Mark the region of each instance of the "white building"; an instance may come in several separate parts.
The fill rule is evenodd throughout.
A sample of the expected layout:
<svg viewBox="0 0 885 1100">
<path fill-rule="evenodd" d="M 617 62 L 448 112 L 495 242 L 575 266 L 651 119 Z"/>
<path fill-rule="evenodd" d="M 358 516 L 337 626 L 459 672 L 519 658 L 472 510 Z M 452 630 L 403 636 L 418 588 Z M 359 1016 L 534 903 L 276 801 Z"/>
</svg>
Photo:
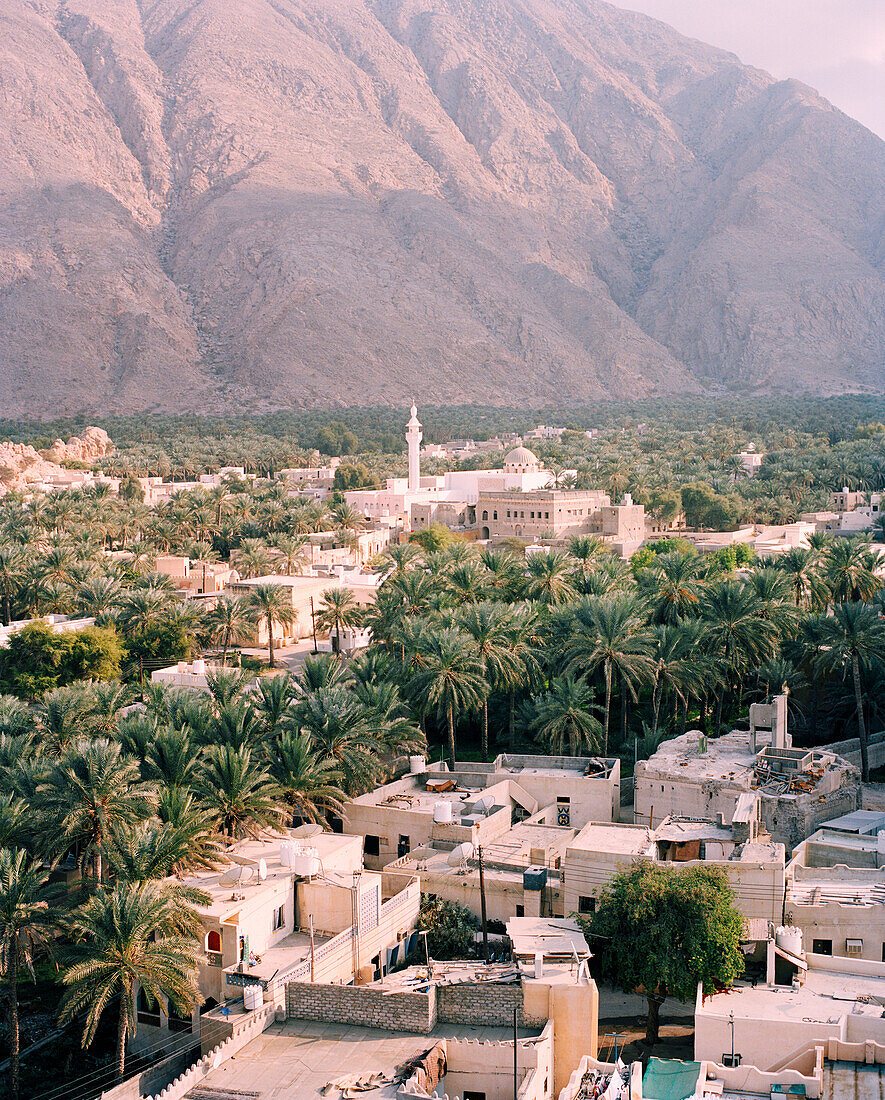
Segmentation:
<svg viewBox="0 0 885 1100">
<path fill-rule="evenodd" d="M 405 478 L 389 478 L 381 490 L 355 489 L 344 493 L 347 503 L 371 519 L 396 521 L 407 531 L 412 529 L 412 507 L 417 504 L 460 503 L 475 507 L 481 492 L 517 491 L 526 492 L 543 488 L 551 484 L 551 475 L 543 469 L 535 455 L 525 447 L 517 447 L 507 454 L 503 469 L 455 471 L 440 476 L 420 477 L 420 445 L 422 437 L 422 426 L 417 416 L 417 409 L 413 405 L 406 429 L 409 459 L 409 476 Z"/>
</svg>

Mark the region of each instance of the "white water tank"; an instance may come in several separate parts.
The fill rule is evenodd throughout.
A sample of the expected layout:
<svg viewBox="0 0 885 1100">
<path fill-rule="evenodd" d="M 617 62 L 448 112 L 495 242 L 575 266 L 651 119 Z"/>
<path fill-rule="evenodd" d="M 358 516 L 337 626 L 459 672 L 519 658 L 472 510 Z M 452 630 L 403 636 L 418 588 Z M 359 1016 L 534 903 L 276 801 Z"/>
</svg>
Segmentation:
<svg viewBox="0 0 885 1100">
<path fill-rule="evenodd" d="M 541 979 L 544 975 L 544 957 L 542 952 L 535 952 L 534 957 L 534 975 L 535 979 Z"/>
<path fill-rule="evenodd" d="M 259 984 L 255 983 L 246 985 L 243 992 L 244 1008 L 248 1011 L 254 1011 L 260 1008 L 263 1004 L 263 987 Z"/>
<path fill-rule="evenodd" d="M 422 774 L 426 772 L 426 761 L 424 755 L 411 755 L 409 758 L 409 764 L 410 774 Z"/>
<path fill-rule="evenodd" d="M 781 926 L 776 929 L 775 938 L 776 945 L 786 951 L 795 956 L 801 956 L 803 952 L 802 939 L 802 933 L 801 929 L 793 926 Z"/>
<path fill-rule="evenodd" d="M 291 841 L 285 840 L 281 842 L 280 851 L 280 861 L 282 866 L 288 868 L 292 868 L 292 861 L 295 848 L 295 844 Z"/>
<path fill-rule="evenodd" d="M 202 674 L 206 672 L 206 668 L 205 659 L 200 658 L 193 661 L 193 672 L 198 674 Z"/>
<path fill-rule="evenodd" d="M 302 877 L 310 878 L 318 873 L 320 864 L 318 852 L 315 848 L 296 846 L 293 854 L 291 867 L 296 874 Z"/>
<path fill-rule="evenodd" d="M 452 804 L 447 801 L 438 801 L 434 804 L 433 815 L 433 819 L 434 823 L 441 824 L 451 823 L 453 819 L 453 811 Z"/>
</svg>

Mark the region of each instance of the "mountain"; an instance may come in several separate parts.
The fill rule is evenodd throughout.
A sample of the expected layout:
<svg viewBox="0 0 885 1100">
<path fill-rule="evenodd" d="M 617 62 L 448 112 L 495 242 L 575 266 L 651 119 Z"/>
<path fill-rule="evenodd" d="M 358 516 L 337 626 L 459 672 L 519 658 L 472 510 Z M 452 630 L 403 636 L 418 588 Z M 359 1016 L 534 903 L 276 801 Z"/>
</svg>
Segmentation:
<svg viewBox="0 0 885 1100">
<path fill-rule="evenodd" d="M 885 389 L 885 143 L 800 83 L 775 79 L 646 17 L 593 0 L 60 0 L 0 0 L 0 399 L 7 415 L 154 410 L 240 410 L 341 403 L 478 401 L 513 405 L 710 390 L 840 392 Z"/>
</svg>

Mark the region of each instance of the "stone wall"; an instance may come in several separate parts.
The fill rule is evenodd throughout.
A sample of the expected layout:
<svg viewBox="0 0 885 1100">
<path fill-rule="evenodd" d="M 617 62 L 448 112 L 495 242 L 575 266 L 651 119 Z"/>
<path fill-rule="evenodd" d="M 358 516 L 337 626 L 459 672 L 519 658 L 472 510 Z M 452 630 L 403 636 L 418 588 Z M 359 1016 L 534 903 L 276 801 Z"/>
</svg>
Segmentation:
<svg viewBox="0 0 885 1100">
<path fill-rule="evenodd" d="M 286 987 L 286 1009 L 288 1017 L 324 1021 L 332 1021 L 367 1027 L 406 1032 L 429 1033 L 437 1023 L 437 990 L 432 986 L 428 992 L 407 992 L 386 994 L 377 988 L 304 982 L 289 982 Z"/>
<path fill-rule="evenodd" d="M 860 745 L 858 737 L 847 740 L 828 744 L 820 747 L 817 751 L 831 751 L 859 768 L 861 764 Z M 868 735 L 868 745 L 869 767 L 873 769 L 885 766 L 885 731 Z"/>
<path fill-rule="evenodd" d="M 523 992 L 520 982 L 509 984 L 488 982 L 482 983 L 466 982 L 461 984 L 445 985 L 437 987 L 437 1018 L 440 1023 L 447 1023 L 480 1026 L 512 1026 L 514 1008 L 518 1011 L 519 1026 L 525 1026 L 523 1011 Z"/>
</svg>

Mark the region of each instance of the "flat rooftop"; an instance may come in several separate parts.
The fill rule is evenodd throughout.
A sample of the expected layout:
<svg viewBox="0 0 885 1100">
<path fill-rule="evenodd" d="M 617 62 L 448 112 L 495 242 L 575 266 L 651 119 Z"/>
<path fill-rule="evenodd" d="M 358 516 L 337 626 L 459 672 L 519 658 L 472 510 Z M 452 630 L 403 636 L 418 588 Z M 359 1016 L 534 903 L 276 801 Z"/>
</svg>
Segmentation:
<svg viewBox="0 0 885 1100">
<path fill-rule="evenodd" d="M 850 834 L 871 836 L 873 839 L 879 830 L 885 830 L 885 813 L 873 810 L 857 810 L 840 817 L 821 823 L 820 829 Z"/>
<path fill-rule="evenodd" d="M 367 1100 L 395 1099 L 397 1086 L 395 1072 L 397 1067 L 428 1050 L 441 1038 L 474 1039 L 480 1041 L 512 1041 L 512 1029 L 504 1028 L 439 1025 L 427 1035 L 400 1033 L 334 1023 L 288 1020 L 272 1025 L 219 1067 L 211 1070 L 187 1095 L 192 1100 L 227 1094 L 245 1100 L 261 1097 L 272 1097 L 276 1100 L 339 1100 L 340 1092 L 334 1088 L 324 1091 L 327 1084 L 381 1073 L 392 1081 L 362 1094 Z M 532 1038 L 539 1034 L 539 1029 L 519 1029 L 519 1038 Z"/>
<path fill-rule="evenodd" d="M 655 832 L 646 826 L 627 824 L 590 822 L 581 829 L 568 846 L 569 850 L 580 850 L 630 856 L 646 854 L 653 851 Z"/>
<path fill-rule="evenodd" d="M 457 761 L 453 775 L 466 778 L 470 773 L 493 774 L 499 778 L 517 778 L 521 775 L 529 775 L 556 778 L 608 778 L 616 762 L 615 758 L 549 756 L 500 753 L 492 763 L 462 762 Z"/>
<path fill-rule="evenodd" d="M 511 941 L 514 956 L 533 957 L 537 952 L 547 956 L 570 956 L 585 959 L 590 957 L 590 951 L 583 933 L 575 920 L 566 918 L 526 917 L 514 917 L 506 922 L 507 934 Z"/>
<path fill-rule="evenodd" d="M 432 814 L 437 802 L 451 802 L 456 818 L 461 812 L 467 813 L 467 805 L 477 800 L 488 788 L 480 782 L 471 787 L 456 782 L 456 777 L 448 773 L 429 773 L 425 775 L 409 775 L 353 799 L 352 804 L 360 806 L 379 806 L 422 813 Z M 447 791 L 427 790 L 427 782 L 442 779 L 449 779 L 456 783 L 455 789 Z M 498 809 L 504 803 L 496 802 Z M 503 791 L 495 793 L 504 795 Z"/>
<path fill-rule="evenodd" d="M 284 866 L 281 861 L 281 845 L 284 840 L 291 840 L 317 851 L 321 864 L 321 879 L 341 885 L 340 876 L 335 872 L 322 875 L 323 861 L 330 863 L 352 846 L 355 854 L 354 864 L 360 866 L 362 838 L 350 835 L 321 832 L 314 835 L 299 835 L 302 830 L 293 830 L 284 835 L 274 835 L 240 842 L 221 855 L 218 869 L 200 871 L 181 878 L 184 883 L 206 892 L 212 900 L 208 907 L 199 907 L 199 912 L 219 917 L 241 904 L 234 901 L 232 895 L 245 895 L 246 900 L 261 888 L 262 884 L 298 877 L 292 868 Z M 238 864 L 247 870 L 240 882 L 222 881 Z M 265 864 L 266 878 L 260 881 L 256 865 L 263 859 Z"/>
<path fill-rule="evenodd" d="M 735 1017 L 757 1021 L 761 1027 L 768 1021 L 790 1021 L 812 1023 L 835 1023 L 848 1013 L 882 1020 L 882 1034 L 885 1035 L 885 1007 L 885 982 L 882 975 L 876 976 L 839 971 L 809 969 L 805 982 L 800 988 L 738 985 L 727 992 L 706 997 L 696 1014 L 727 1018 L 732 1011 Z"/>
<path fill-rule="evenodd" d="M 755 771 L 758 762 L 756 754 L 752 753 L 749 732 L 733 730 L 718 738 L 706 738 L 706 751 L 700 752 L 700 732 L 695 730 L 662 743 L 649 760 L 638 764 L 638 776 L 673 780 L 677 779 L 699 782 L 712 780 L 730 784 L 737 789 L 756 789 L 761 785 Z M 814 783 L 828 766 L 822 757 L 833 755 L 817 750 L 800 750 L 810 758 L 813 770 L 795 774 L 793 778 Z"/>
</svg>

